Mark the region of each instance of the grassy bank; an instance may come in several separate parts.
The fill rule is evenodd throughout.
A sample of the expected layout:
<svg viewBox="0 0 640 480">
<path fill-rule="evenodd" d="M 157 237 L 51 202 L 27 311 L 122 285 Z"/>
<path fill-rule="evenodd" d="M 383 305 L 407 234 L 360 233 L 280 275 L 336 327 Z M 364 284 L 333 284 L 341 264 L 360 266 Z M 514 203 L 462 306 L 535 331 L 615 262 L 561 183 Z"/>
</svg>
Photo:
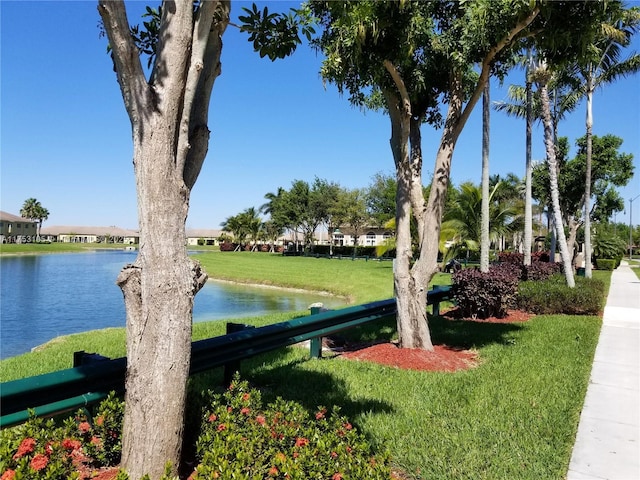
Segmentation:
<svg viewBox="0 0 640 480">
<path fill-rule="evenodd" d="M 0 244 L 0 255 L 11 255 L 20 254 L 25 255 L 27 254 L 32 255 L 52 253 L 75 253 L 84 252 L 92 250 L 105 249 L 117 249 L 121 250 L 131 245 L 127 244 L 116 244 L 94 243 L 27 243 L 25 244 Z"/>
<path fill-rule="evenodd" d="M 481 362 L 475 369 L 454 373 L 433 373 L 401 370 L 361 361 L 348 361 L 338 357 L 309 360 L 307 348 L 291 347 L 242 362 L 242 376 L 263 390 L 267 399 L 279 396 L 299 402 L 312 411 L 320 405 L 337 405 L 375 444 L 389 448 L 395 465 L 413 479 L 562 479 L 566 474 L 601 323 L 601 318 L 549 315 L 518 324 L 499 324 L 445 320 L 439 316 L 429 319 L 434 342 L 477 351 Z M 289 257 L 244 253 L 210 253 L 197 256 L 211 276 L 228 280 L 321 290 L 349 296 L 357 303 L 391 296 L 392 263 Z M 95 351 L 111 357 L 124 356 L 124 329 L 110 329 L 66 337 L 50 343 L 42 350 L 0 362 L 1 380 L 69 367 L 73 350 Z M 370 326 L 360 332 L 365 337 L 388 339 L 394 335 L 393 321 Z M 223 334 L 223 321 L 194 324 L 194 339 Z M 191 387 L 196 392 L 217 384 L 221 372 L 215 371 L 192 378 Z M 246 323 L 261 325 L 285 320 L 301 313 L 289 313 L 241 320 Z M 593 272 L 600 278 L 608 283 L 611 272 Z M 446 283 L 446 277 L 440 277 L 435 283 Z"/>
</svg>

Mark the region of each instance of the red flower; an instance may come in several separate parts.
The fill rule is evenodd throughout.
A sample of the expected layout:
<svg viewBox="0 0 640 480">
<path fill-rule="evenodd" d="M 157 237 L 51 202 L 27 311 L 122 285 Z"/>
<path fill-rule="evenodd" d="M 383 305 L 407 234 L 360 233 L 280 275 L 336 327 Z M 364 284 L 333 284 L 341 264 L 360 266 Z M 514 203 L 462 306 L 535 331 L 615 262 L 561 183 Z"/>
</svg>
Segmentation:
<svg viewBox="0 0 640 480">
<path fill-rule="evenodd" d="M 305 438 L 301 437 L 297 437 L 295 446 L 298 447 L 303 447 L 308 445 L 309 444 L 309 440 Z"/>
<path fill-rule="evenodd" d="M 250 411 L 250 409 L 246 407 L 245 407 L 241 409 L 241 414 L 245 415 L 249 415 Z"/>
<path fill-rule="evenodd" d="M 90 443 L 98 447 L 100 446 L 102 442 L 101 439 L 95 436 L 93 436 L 90 441 Z"/>
<path fill-rule="evenodd" d="M 220 431 L 224 431 L 226 428 L 225 424 L 220 424 L 219 426 L 218 424 L 217 430 Z"/>
<path fill-rule="evenodd" d="M 260 415 L 258 415 L 255 420 L 256 420 L 257 423 L 261 425 L 264 425 L 266 421 L 264 416 Z"/>
<path fill-rule="evenodd" d="M 211 423 L 217 420 L 217 415 L 213 414 L 211 414 L 208 419 L 209 422 Z"/>
<path fill-rule="evenodd" d="M 332 476 L 332 480 L 341 480 L 343 479 L 343 475 L 340 473 L 336 473 Z"/>
<path fill-rule="evenodd" d="M 331 454 L 330 454 L 332 458 L 336 458 L 338 457 L 338 453 L 334 451 L 332 451 Z"/>
<path fill-rule="evenodd" d="M 249 393 L 245 393 L 242 398 L 244 402 L 245 401 L 248 401 L 250 399 L 250 395 Z"/>
<path fill-rule="evenodd" d="M 324 418 L 325 417 L 325 413 L 322 411 L 318 411 L 315 415 L 316 420 L 320 420 Z"/>
<path fill-rule="evenodd" d="M 233 410 L 234 409 L 230 406 L 228 407 L 227 408 L 228 413 L 231 413 Z"/>
<path fill-rule="evenodd" d="M 346 430 L 351 430 L 353 428 L 351 424 L 347 422 L 348 423 L 344 423 L 343 426 Z"/>
<path fill-rule="evenodd" d="M 9 469 L 5 471 L 0 478 L 0 480 L 13 480 L 15 477 L 16 476 L 16 472 L 14 470 L 10 469 Z"/>
<path fill-rule="evenodd" d="M 81 442 L 77 440 L 67 439 L 62 440 L 62 447 L 67 450 L 71 451 L 75 450 L 79 450 L 81 447 Z"/>
<path fill-rule="evenodd" d="M 32 453 L 34 449 L 36 442 L 33 438 L 25 438 L 20 444 L 16 453 L 13 457 L 14 460 L 21 458 L 27 454 Z"/>
<path fill-rule="evenodd" d="M 271 476 L 277 476 L 279 472 L 278 473 L 278 469 L 274 466 L 270 468 L 268 473 L 270 477 Z"/>
<path fill-rule="evenodd" d="M 100 416 L 96 418 L 95 423 L 98 426 L 102 426 L 104 423 L 104 417 L 102 416 Z"/>
<path fill-rule="evenodd" d="M 45 468 L 48 463 L 48 457 L 42 454 L 36 454 L 30 463 L 31 468 L 36 471 L 39 471 Z"/>
<path fill-rule="evenodd" d="M 91 429 L 91 425 L 87 422 L 81 422 L 78 426 L 79 431 L 82 433 L 86 433 L 90 431 Z"/>
<path fill-rule="evenodd" d="M 298 458 L 299 456 L 299 452 L 293 452 L 293 458 Z"/>
</svg>

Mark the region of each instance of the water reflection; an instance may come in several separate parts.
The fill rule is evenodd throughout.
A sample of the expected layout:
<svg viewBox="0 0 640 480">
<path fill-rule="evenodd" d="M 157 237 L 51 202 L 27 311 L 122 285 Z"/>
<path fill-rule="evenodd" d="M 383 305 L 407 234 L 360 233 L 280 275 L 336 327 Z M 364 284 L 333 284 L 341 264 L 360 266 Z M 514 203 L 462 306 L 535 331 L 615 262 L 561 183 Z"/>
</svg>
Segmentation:
<svg viewBox="0 0 640 480">
<path fill-rule="evenodd" d="M 122 266 L 135 260 L 136 252 L 116 251 L 98 251 L 87 253 L 0 257 L 0 359 L 23 353 L 58 336 L 90 330 L 111 327 L 125 326 L 125 313 L 122 293 L 115 283 L 118 274 Z M 203 288 L 196 297 L 194 307 L 194 322 L 259 315 L 271 312 L 305 310 L 311 303 L 321 302 L 330 307 L 338 307 L 342 300 L 320 295 L 210 281 Z"/>
</svg>

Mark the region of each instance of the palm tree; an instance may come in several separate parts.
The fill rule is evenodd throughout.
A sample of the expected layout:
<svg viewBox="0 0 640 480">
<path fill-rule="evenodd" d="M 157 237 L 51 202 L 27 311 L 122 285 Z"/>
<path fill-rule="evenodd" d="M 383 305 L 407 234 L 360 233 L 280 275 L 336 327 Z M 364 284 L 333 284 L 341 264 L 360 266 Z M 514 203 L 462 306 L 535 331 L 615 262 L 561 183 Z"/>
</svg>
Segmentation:
<svg viewBox="0 0 640 480">
<path fill-rule="evenodd" d="M 33 198 L 28 198 L 24 203 L 20 211 L 20 215 L 25 218 L 38 222 L 37 235 L 38 239 L 40 236 L 40 232 L 43 221 L 47 219 L 49 215 L 49 211 L 41 205 L 41 204 L 37 199 Z"/>
<path fill-rule="evenodd" d="M 530 49 L 525 56 L 519 58 L 518 63 L 525 66 L 525 87 L 517 85 L 511 85 L 508 90 L 509 102 L 500 101 L 494 103 L 494 108 L 516 118 L 526 118 L 526 132 L 525 213 L 525 239 L 523 247 L 525 254 L 524 264 L 529 265 L 531 261 L 532 225 L 532 209 L 531 205 L 532 187 L 531 131 L 533 120 L 542 121 L 543 115 L 539 90 L 535 95 L 532 89 L 532 80 L 534 57 Z M 552 75 L 548 82 L 548 91 L 552 92 L 553 100 L 550 111 L 554 143 L 558 142 L 558 123 L 577 107 L 580 97 L 576 93 L 573 82 L 566 76 Z M 555 253 L 555 224 L 552 232 L 551 261 L 554 261 Z"/>
<path fill-rule="evenodd" d="M 482 188 L 468 182 L 462 184 L 456 202 L 444 215 L 440 241 L 444 256 L 443 262 L 458 256 L 463 252 L 477 251 L 480 245 L 482 225 Z M 489 197 L 489 240 L 494 243 L 498 241 L 500 237 L 513 231 L 517 224 L 520 212 L 511 204 L 496 201 L 504 184 L 500 182 L 492 188 Z"/>
<path fill-rule="evenodd" d="M 580 89 L 586 97 L 586 166 L 584 204 L 585 254 L 585 276 L 590 279 L 592 275 L 591 262 L 591 233 L 590 228 L 591 172 L 592 162 L 593 94 L 596 89 L 627 75 L 634 74 L 640 70 L 640 55 L 634 53 L 624 60 L 620 58 L 622 49 L 630 44 L 632 35 L 637 32 L 640 24 L 640 11 L 633 9 L 626 10 L 616 3 L 608 9 L 610 17 L 609 22 L 602 25 L 602 33 L 599 39 L 591 45 L 586 56 L 578 61 L 573 67 L 574 77 L 580 81 Z"/>
<path fill-rule="evenodd" d="M 566 239 L 564 232 L 559 200 L 558 175 L 556 152 L 549 96 L 548 91 L 548 84 L 552 76 L 551 71 L 545 62 L 540 62 L 533 72 L 533 81 L 537 83 L 540 96 L 542 110 L 547 161 L 549 167 L 550 189 L 553 211 L 553 216 L 556 227 L 556 234 L 559 242 L 562 259 L 567 285 L 571 288 L 575 287 L 572 265 L 568 250 Z"/>
<path fill-rule="evenodd" d="M 489 270 L 489 250 L 490 246 L 489 231 L 490 225 L 489 212 L 490 208 L 489 204 L 490 200 L 489 195 L 489 153 L 490 111 L 490 81 L 487 79 L 483 94 L 483 119 L 482 123 L 483 127 L 482 140 L 482 179 L 481 186 L 482 190 L 481 211 L 480 261 L 480 271 L 487 273 Z"/>
</svg>

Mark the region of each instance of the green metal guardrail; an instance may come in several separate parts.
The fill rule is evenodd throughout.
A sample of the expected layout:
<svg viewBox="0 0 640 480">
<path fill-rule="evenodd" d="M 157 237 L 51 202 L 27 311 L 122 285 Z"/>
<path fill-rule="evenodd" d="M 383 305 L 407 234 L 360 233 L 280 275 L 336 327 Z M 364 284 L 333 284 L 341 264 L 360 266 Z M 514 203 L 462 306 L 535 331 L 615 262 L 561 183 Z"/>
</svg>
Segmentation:
<svg viewBox="0 0 640 480">
<path fill-rule="evenodd" d="M 227 366 L 226 379 L 237 369 L 241 360 L 310 339 L 310 352 L 312 357 L 321 357 L 321 338 L 372 321 L 396 315 L 396 299 L 388 299 L 367 304 L 319 313 L 263 327 L 247 329 L 192 343 L 192 352 L 190 374 L 198 373 L 221 366 Z M 102 400 L 112 391 L 123 392 L 126 367 L 126 357 L 110 360 L 106 360 L 56 372 L 7 382 L 0 384 L 0 429 L 26 422 L 32 410 L 36 416 L 50 416 L 82 408 Z M 428 292 L 428 303 L 433 305 L 436 313 L 440 302 L 448 299 L 449 287 L 438 287 Z"/>
</svg>

